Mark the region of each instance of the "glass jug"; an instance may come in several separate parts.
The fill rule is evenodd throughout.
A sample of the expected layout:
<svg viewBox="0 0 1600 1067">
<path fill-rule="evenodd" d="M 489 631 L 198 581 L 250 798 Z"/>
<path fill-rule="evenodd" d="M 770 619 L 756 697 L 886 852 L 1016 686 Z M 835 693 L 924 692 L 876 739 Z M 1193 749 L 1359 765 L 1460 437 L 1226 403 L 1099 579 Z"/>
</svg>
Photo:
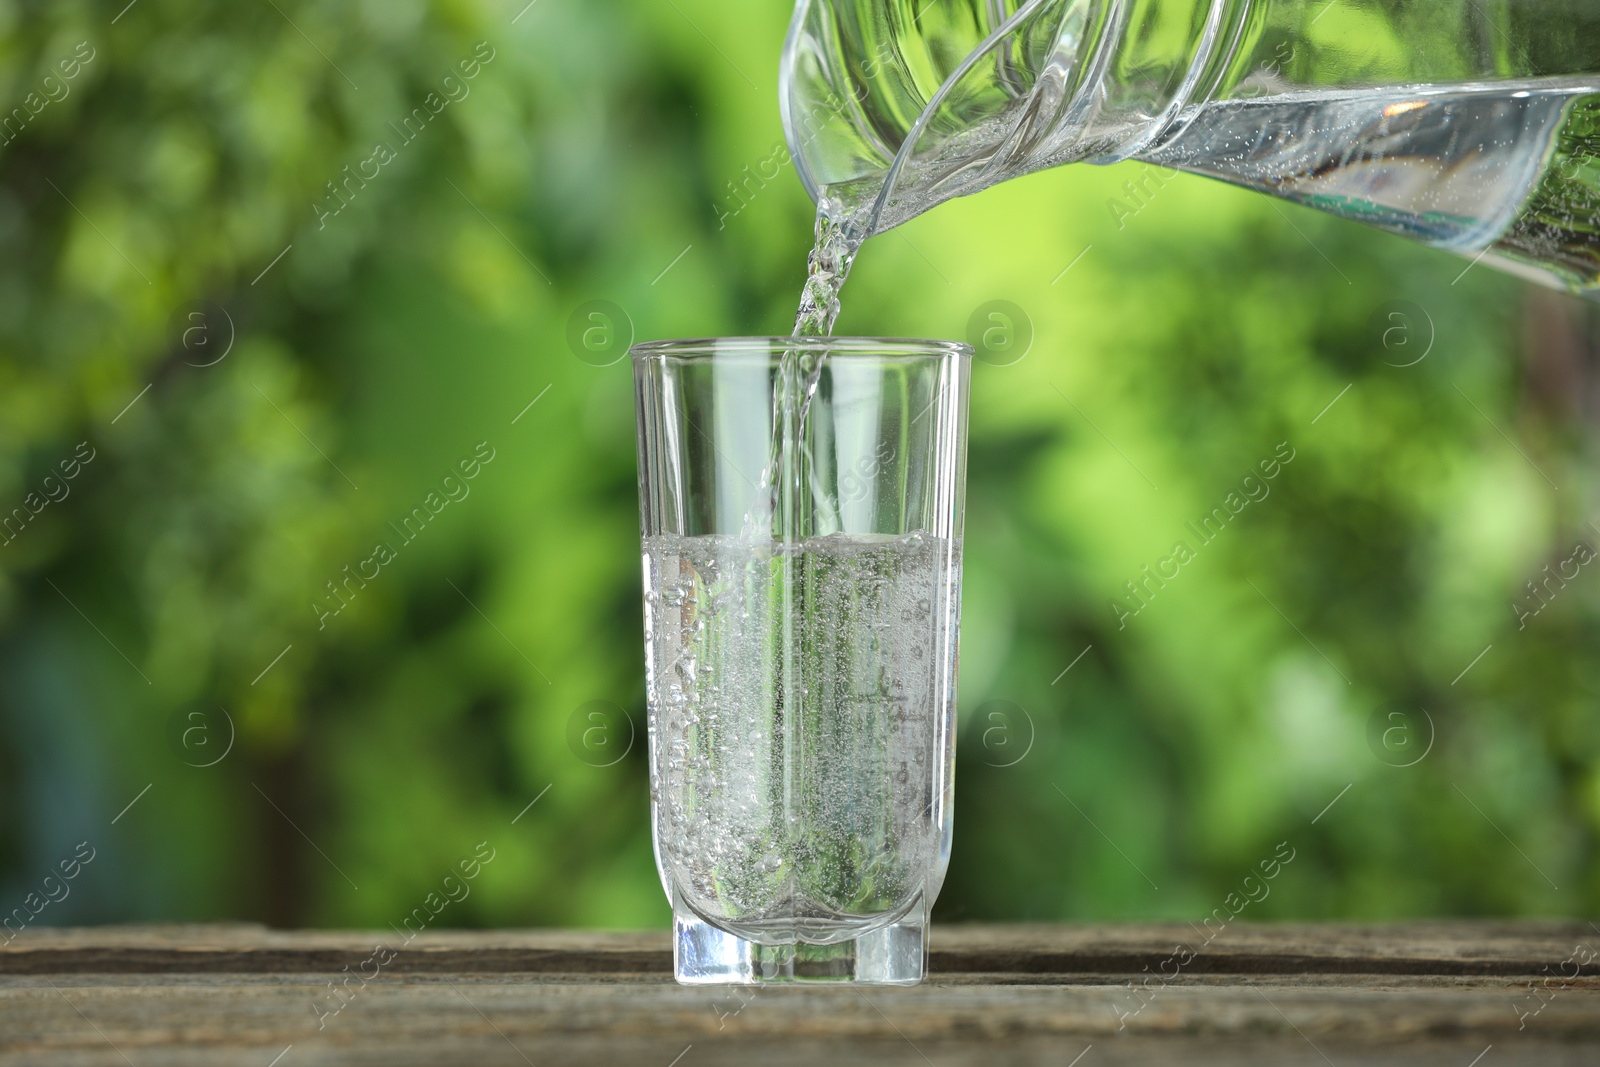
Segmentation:
<svg viewBox="0 0 1600 1067">
<path fill-rule="evenodd" d="M 1600 289 L 1600 1 L 1576 0 L 799 0 L 783 57 L 781 99 L 790 153 L 809 192 L 853 246 L 942 202 L 1036 170 L 1070 162 L 1112 163 L 1130 158 L 1217 178 L 1415 238 L 1554 286 L 1592 296 Z"/>
</svg>

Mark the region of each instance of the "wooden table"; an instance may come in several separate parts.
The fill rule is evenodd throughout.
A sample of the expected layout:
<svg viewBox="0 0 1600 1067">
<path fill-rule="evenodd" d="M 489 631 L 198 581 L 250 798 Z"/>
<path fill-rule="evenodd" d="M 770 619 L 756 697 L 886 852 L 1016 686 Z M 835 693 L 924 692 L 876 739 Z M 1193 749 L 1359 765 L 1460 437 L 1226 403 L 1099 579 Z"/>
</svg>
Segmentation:
<svg viewBox="0 0 1600 1067">
<path fill-rule="evenodd" d="M 1210 940 L 1191 925 L 935 926 L 929 982 L 912 989 L 831 987 L 683 988 L 673 984 L 667 934 L 522 931 L 423 934 L 407 945 L 393 933 L 278 932 L 245 925 L 28 931 L 0 950 L 0 1064 L 297 1067 L 319 1064 L 635 1064 L 653 1067 L 872 1063 L 877 1067 L 1047 1064 L 1062 1067 L 1120 1064 L 1471 1067 L 1600 1065 L 1600 929 L 1585 922 L 1451 922 L 1382 926 L 1235 923 Z"/>
</svg>

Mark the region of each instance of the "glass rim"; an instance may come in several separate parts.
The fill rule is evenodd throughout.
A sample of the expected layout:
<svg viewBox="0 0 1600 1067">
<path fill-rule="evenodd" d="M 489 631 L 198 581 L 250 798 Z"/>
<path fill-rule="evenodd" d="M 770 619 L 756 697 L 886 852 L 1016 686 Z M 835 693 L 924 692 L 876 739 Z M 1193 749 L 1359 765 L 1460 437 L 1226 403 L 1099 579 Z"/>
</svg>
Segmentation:
<svg viewBox="0 0 1600 1067">
<path fill-rule="evenodd" d="M 772 335 L 761 336 L 708 337 L 658 340 L 638 343 L 630 347 L 629 354 L 636 363 L 663 357 L 684 360 L 706 360 L 744 356 L 770 357 L 781 351 L 799 351 L 822 352 L 832 356 L 854 357 L 879 356 L 934 359 L 956 357 L 974 358 L 972 346 L 962 342 L 950 340 L 889 337 L 840 336 L 802 337 Z"/>
</svg>

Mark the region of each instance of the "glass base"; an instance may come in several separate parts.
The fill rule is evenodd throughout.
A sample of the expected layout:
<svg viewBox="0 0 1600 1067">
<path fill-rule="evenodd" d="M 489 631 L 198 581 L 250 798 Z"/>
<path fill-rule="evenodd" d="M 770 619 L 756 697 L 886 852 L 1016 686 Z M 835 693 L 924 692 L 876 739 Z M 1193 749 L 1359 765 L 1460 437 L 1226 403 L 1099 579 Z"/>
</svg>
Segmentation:
<svg viewBox="0 0 1600 1067">
<path fill-rule="evenodd" d="M 680 911 L 674 915 L 675 936 L 674 955 L 676 981 L 685 984 L 752 984 L 804 982 L 915 985 L 926 976 L 927 926 L 919 917 L 877 929 L 855 939 L 828 945 L 793 944 L 763 945 L 737 936 Z"/>
</svg>

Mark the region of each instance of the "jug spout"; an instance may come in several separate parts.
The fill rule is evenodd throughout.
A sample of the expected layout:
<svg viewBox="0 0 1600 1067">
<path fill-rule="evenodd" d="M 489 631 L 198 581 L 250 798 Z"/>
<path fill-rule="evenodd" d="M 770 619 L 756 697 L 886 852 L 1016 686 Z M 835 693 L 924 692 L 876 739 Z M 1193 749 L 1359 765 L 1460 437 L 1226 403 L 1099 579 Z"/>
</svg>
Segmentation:
<svg viewBox="0 0 1600 1067">
<path fill-rule="evenodd" d="M 1434 0 L 1379 9 L 1333 0 L 923 0 L 921 5 L 880 0 L 799 0 L 782 64 L 782 105 L 791 154 L 813 198 L 858 238 L 887 229 L 947 200 L 1032 171 L 1071 162 L 1107 163 L 1133 158 L 1229 181 L 1460 252 L 1567 289 L 1590 293 L 1600 281 L 1600 6 L 1584 0 Z"/>
</svg>

